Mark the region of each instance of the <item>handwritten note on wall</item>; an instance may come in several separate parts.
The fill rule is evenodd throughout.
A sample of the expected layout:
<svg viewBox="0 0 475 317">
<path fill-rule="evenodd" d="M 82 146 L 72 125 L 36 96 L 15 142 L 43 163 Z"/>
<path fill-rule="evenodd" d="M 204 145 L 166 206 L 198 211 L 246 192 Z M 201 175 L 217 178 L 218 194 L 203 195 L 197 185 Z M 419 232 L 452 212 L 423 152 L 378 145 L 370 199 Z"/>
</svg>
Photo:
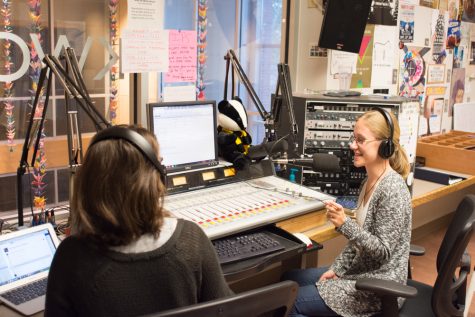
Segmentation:
<svg viewBox="0 0 475 317">
<path fill-rule="evenodd" d="M 184 82 L 195 82 L 197 79 L 197 31 L 187 31 L 169 30 L 169 66 L 168 71 L 165 75 L 165 83 Z"/>
<path fill-rule="evenodd" d="M 121 41 L 121 72 L 126 73 L 159 72 L 164 72 L 168 71 L 169 65 L 169 60 L 168 31 L 159 29 L 127 29 L 123 31 Z"/>
</svg>

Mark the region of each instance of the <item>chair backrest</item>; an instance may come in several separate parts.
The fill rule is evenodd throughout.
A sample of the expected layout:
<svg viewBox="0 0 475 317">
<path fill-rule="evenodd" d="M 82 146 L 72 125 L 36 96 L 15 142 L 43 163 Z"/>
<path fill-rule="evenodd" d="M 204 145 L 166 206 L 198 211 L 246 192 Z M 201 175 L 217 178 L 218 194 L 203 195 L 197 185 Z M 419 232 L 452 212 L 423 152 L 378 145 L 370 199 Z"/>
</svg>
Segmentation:
<svg viewBox="0 0 475 317">
<path fill-rule="evenodd" d="M 438 275 L 433 288 L 432 299 L 432 307 L 436 316 L 462 316 L 463 312 L 463 307 L 457 307 L 455 300 L 457 297 L 457 292 L 461 287 L 466 288 L 466 283 L 467 273 L 460 270 L 457 275 L 457 269 L 460 265 L 463 256 L 474 230 L 475 212 L 475 195 L 466 195 L 456 209 L 452 220 L 446 232 L 437 256 L 437 267 Z M 462 293 L 465 293 L 463 288 Z"/>
<path fill-rule="evenodd" d="M 222 317 L 244 317 L 271 316 L 280 316 L 285 317 L 293 305 L 298 291 L 298 283 L 291 281 L 283 281 L 278 283 L 263 287 L 257 289 L 236 294 L 232 296 L 193 305 L 165 311 L 150 315 L 147 317 L 200 317 L 204 316 L 211 317 L 217 316 Z"/>
</svg>

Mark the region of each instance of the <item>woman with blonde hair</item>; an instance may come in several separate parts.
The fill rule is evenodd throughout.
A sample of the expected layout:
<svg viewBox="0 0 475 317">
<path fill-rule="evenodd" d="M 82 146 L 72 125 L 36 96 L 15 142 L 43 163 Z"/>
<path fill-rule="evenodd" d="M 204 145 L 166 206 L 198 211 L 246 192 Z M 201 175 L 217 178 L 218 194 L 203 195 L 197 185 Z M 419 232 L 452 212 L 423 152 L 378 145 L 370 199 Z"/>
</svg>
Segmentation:
<svg viewBox="0 0 475 317">
<path fill-rule="evenodd" d="M 317 268 L 289 271 L 282 278 L 296 281 L 300 284 L 299 292 L 292 311 L 289 316 L 371 316 L 381 311 L 381 299 L 375 294 L 355 289 L 356 280 L 366 277 L 374 277 L 406 284 L 412 220 L 412 207 L 410 194 L 405 181 L 410 169 L 407 157 L 399 142 L 400 130 L 397 120 L 393 114 L 380 108 L 365 113 L 357 120 L 349 147 L 354 153 L 354 166 L 359 167 L 366 167 L 367 177 L 360 188 L 360 192 L 356 214 L 356 219 L 352 219 L 345 214 L 342 206 L 332 201 L 326 202 L 327 218 L 335 226 L 336 230 L 349 240 L 347 244 L 329 268 Z M 402 298 L 398 303 L 402 306 Z"/>
<path fill-rule="evenodd" d="M 76 178 L 71 210 L 73 234 L 61 243 L 54 257 L 48 279 L 45 316 L 138 316 L 206 301 L 232 294 L 225 281 L 212 244 L 199 226 L 191 222 L 170 217 L 163 206 L 165 191 L 164 181 L 165 171 L 159 160 L 159 147 L 154 135 L 145 129 L 132 126 L 114 126 L 98 133 L 92 140 Z"/>
</svg>

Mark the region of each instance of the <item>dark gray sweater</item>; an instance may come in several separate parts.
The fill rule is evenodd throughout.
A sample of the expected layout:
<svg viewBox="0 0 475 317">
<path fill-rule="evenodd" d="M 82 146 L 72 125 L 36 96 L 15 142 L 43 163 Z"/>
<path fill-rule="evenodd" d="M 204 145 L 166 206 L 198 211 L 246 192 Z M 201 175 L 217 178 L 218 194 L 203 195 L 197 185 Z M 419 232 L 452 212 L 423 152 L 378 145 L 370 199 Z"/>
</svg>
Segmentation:
<svg viewBox="0 0 475 317">
<path fill-rule="evenodd" d="M 194 223 L 179 219 L 174 233 L 164 245 L 153 251 L 135 254 L 125 254 L 98 247 L 89 241 L 75 237 L 69 237 L 61 243 L 55 255 L 49 275 L 47 290 L 45 316 L 137 316 L 206 301 L 233 294 L 225 281 L 212 244 L 202 230 Z"/>
</svg>

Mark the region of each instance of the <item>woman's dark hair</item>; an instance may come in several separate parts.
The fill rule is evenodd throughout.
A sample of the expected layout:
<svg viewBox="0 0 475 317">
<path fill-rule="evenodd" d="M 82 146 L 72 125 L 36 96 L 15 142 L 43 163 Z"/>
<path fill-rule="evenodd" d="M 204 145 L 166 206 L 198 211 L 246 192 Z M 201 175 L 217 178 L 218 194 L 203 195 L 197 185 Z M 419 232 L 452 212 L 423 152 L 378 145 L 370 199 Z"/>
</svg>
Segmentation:
<svg viewBox="0 0 475 317">
<path fill-rule="evenodd" d="M 158 237 L 164 216 L 163 201 L 166 188 L 161 182 L 159 172 L 140 151 L 127 141 L 122 139 L 109 139 L 98 142 L 89 148 L 85 156 L 84 163 L 80 168 L 74 183 L 74 193 L 71 206 L 73 233 L 82 236 L 86 236 L 108 246 L 126 245 L 147 233 Z M 158 143 L 154 135 L 146 129 L 133 126 L 125 126 L 144 136 L 158 155 L 159 151 Z"/>
</svg>

